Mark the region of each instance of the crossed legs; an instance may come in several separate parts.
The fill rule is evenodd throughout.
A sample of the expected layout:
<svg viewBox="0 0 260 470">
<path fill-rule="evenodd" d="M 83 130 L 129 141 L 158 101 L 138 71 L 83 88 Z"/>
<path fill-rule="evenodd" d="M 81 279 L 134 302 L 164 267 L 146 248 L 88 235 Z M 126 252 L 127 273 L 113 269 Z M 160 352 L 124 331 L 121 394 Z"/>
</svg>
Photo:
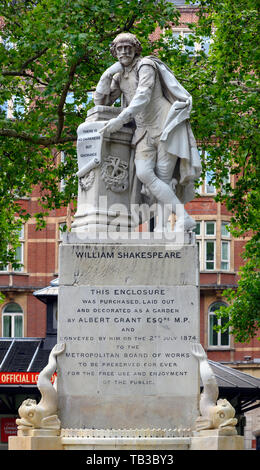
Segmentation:
<svg viewBox="0 0 260 470">
<path fill-rule="evenodd" d="M 140 142 L 136 149 L 136 159 L 135 157 L 136 173 L 138 178 L 148 189 L 155 198 L 160 207 L 158 224 L 155 230 L 162 231 L 166 231 L 168 218 L 172 212 L 176 214 L 176 206 L 181 203 L 174 192 L 172 185 L 173 172 L 177 162 L 178 157 L 171 155 L 167 153 L 162 142 L 158 142 L 157 146 L 149 144 L 147 146 L 147 138 L 145 142 Z M 184 223 L 184 229 L 191 230 L 195 225 L 194 221 L 184 209 L 184 220 L 178 221 L 180 226 Z"/>
</svg>

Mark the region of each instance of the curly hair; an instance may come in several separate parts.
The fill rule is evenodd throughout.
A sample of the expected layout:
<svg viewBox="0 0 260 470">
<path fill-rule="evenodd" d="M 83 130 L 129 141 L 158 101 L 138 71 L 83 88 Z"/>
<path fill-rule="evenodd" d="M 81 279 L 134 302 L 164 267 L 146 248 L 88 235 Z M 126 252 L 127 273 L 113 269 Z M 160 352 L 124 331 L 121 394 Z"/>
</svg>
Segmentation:
<svg viewBox="0 0 260 470">
<path fill-rule="evenodd" d="M 110 52 L 115 59 L 117 57 L 116 52 L 116 47 L 118 43 L 122 41 L 127 42 L 128 42 L 133 46 L 135 47 L 136 55 L 137 56 L 141 55 L 142 47 L 140 41 L 138 40 L 134 34 L 128 33 L 119 33 L 113 41 L 110 48 Z"/>
</svg>

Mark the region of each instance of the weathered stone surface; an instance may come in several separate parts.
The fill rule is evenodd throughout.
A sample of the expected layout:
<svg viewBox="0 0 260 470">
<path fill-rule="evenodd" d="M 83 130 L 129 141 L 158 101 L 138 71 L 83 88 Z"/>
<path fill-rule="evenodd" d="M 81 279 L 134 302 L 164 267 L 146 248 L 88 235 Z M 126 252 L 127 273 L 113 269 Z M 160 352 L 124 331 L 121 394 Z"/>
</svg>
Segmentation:
<svg viewBox="0 0 260 470">
<path fill-rule="evenodd" d="M 153 286 L 192 285 L 198 286 L 199 281 L 198 277 L 197 264 L 197 251 L 195 247 L 191 245 L 185 245 L 161 244 L 155 240 L 129 246 L 123 242 L 107 243 L 70 244 L 62 244 L 60 248 L 60 285 L 91 285 L 95 286 L 110 285 L 123 285 L 128 286 L 149 285 Z"/>
<path fill-rule="evenodd" d="M 100 132 L 104 134 L 108 133 L 112 135 L 122 129 L 124 125 L 135 120 L 135 130 L 132 142 L 134 151 L 134 159 L 137 179 L 142 183 L 143 187 L 137 189 L 133 178 L 133 187 L 137 190 L 132 192 L 135 202 L 140 203 L 140 196 L 141 192 L 151 199 L 156 201 L 166 209 L 162 219 L 157 217 L 155 230 L 167 230 L 167 223 L 169 215 L 173 212 L 177 215 L 177 205 L 186 203 L 194 198 L 194 181 L 199 177 L 201 170 L 201 163 L 189 120 L 192 107 L 192 97 L 176 79 L 168 67 L 162 62 L 154 57 L 140 57 L 142 47 L 137 37 L 130 33 L 121 33 L 113 40 L 111 50 L 112 54 L 118 61 L 104 71 L 96 87 L 93 102 L 97 105 L 111 105 L 121 95 L 124 108 L 117 117 L 110 118 L 104 127 Z M 182 216 L 178 218 L 175 228 L 179 229 L 179 224 L 184 225 L 186 231 L 192 230 L 197 224 L 184 210 Z"/>
<path fill-rule="evenodd" d="M 151 243 L 142 246 L 113 244 L 63 245 L 61 249 L 60 265 L 59 313 L 58 341 L 66 342 L 66 352 L 59 360 L 58 378 L 59 414 L 63 428 L 164 428 L 172 429 L 176 427 L 189 428 L 198 416 L 199 380 L 197 360 L 191 355 L 191 342 L 198 341 L 199 331 L 199 300 L 196 247 L 192 245 L 179 245 L 167 247 L 163 244 Z"/>
<path fill-rule="evenodd" d="M 105 125 L 108 111 L 111 117 L 119 113 L 118 108 L 110 108 L 104 111 L 106 107 L 98 106 L 93 109 L 86 121 L 79 126 L 77 144 L 78 170 L 77 175 L 79 179 L 77 209 L 72 226 L 72 231 L 81 232 L 85 233 L 94 230 L 98 232 L 105 229 L 109 226 L 111 230 L 116 230 L 117 225 L 128 228 L 130 221 L 129 180 L 129 166 L 131 149 L 130 144 L 132 137 L 132 129 L 124 127 L 118 132 L 109 138 L 100 134 L 100 129 Z"/>
<path fill-rule="evenodd" d="M 62 445 L 60 437 L 50 436 L 40 436 L 36 437 L 32 436 L 10 436 L 8 442 L 8 449 L 11 450 L 62 450 L 64 449 Z"/>
<path fill-rule="evenodd" d="M 229 435 L 225 436 L 213 435 L 208 434 L 207 436 L 199 437 L 192 437 L 190 442 L 190 450 L 244 450 L 244 437 L 242 436 Z"/>
<path fill-rule="evenodd" d="M 188 450 L 189 448 L 190 438 L 118 438 L 92 439 L 76 438 L 63 438 L 61 439 L 64 450 L 94 450 L 98 451 L 107 450 L 131 450 L 135 449 L 140 450 Z M 171 455 L 169 455 L 168 464 L 174 463 Z M 137 464 L 137 454 L 132 462 Z M 147 465 L 149 461 L 149 458 L 147 458 Z"/>
</svg>

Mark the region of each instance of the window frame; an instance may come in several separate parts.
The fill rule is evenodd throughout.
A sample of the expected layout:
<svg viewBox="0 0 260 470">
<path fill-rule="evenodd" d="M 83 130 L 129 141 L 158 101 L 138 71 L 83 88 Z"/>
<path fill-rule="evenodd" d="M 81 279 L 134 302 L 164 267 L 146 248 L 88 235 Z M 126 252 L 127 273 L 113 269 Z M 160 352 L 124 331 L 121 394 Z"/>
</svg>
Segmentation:
<svg viewBox="0 0 260 470">
<path fill-rule="evenodd" d="M 198 188 L 196 190 L 198 195 L 206 197 L 214 197 L 220 190 L 222 194 L 226 194 L 223 186 L 226 184 L 230 184 L 231 186 L 231 175 L 230 170 L 229 168 L 228 173 L 228 174 L 225 178 L 222 184 L 220 189 L 218 189 L 213 185 L 208 182 L 208 180 L 210 180 L 214 174 L 212 170 L 206 170 L 205 176 Z M 210 153 L 209 151 L 203 150 L 200 148 L 198 148 L 199 157 L 202 159 L 203 157 L 206 162 L 207 158 Z M 213 190 L 209 190 L 210 187 Z"/>
<path fill-rule="evenodd" d="M 208 272 L 212 271 L 216 271 L 216 239 L 211 238 L 213 239 L 204 238 L 204 270 Z M 212 242 L 214 251 L 213 256 L 213 260 L 207 259 L 207 247 L 210 242 L 211 244 Z M 213 263 L 213 268 L 207 268 L 207 263 Z"/>
<path fill-rule="evenodd" d="M 222 340 L 222 335 L 227 334 L 225 333 L 227 332 L 223 333 L 220 331 L 216 332 L 218 331 L 213 330 L 213 327 L 211 327 L 211 318 L 216 318 L 218 326 L 220 326 L 222 321 L 222 319 L 221 318 L 217 318 L 215 313 L 210 309 L 216 304 L 221 304 L 221 306 L 227 306 L 226 302 L 216 300 L 210 304 L 208 308 L 208 348 L 211 349 L 230 349 L 231 345 L 231 336 L 229 328 L 228 331 L 228 344 L 223 345 L 221 344 Z M 215 345 L 210 343 L 211 339 L 211 331 L 217 335 L 217 344 Z"/>
<path fill-rule="evenodd" d="M 2 336 L 8 338 L 23 338 L 24 336 L 24 313 L 22 307 L 16 302 L 9 302 L 3 307 L 2 312 Z M 20 336 L 16 336 L 15 333 L 15 327 L 16 329 L 15 320 L 17 318 L 21 318 L 22 320 L 22 335 Z M 4 336 L 4 328 L 5 330 L 4 321 L 5 318 L 9 318 L 11 323 L 11 335 L 9 336 Z M 12 312 L 5 312 L 5 309 L 12 303 L 17 305 L 21 310 L 22 311 Z"/>
<path fill-rule="evenodd" d="M 204 220 L 204 235 L 205 239 L 210 238 L 216 238 L 216 220 Z M 212 234 L 207 233 L 207 224 L 209 223 L 214 225 L 214 233 Z"/>
<path fill-rule="evenodd" d="M 209 183 L 208 184 L 207 177 L 208 179 L 207 175 L 210 173 L 210 169 L 209 171 L 206 171 L 204 182 L 204 194 L 209 195 L 214 195 L 216 194 L 216 190 L 215 186 L 214 186 Z M 209 191 L 208 188 L 212 188 L 212 191 Z M 209 179 L 210 181 L 210 176 Z"/>
<path fill-rule="evenodd" d="M 225 220 L 221 220 L 220 227 L 220 233 L 221 237 L 220 242 L 220 270 L 226 272 L 230 272 L 231 268 L 231 235 L 230 230 L 227 230 L 227 233 L 223 234 L 222 232 L 222 228 L 225 224 L 225 227 L 230 227 L 230 222 Z M 227 253 L 227 259 L 223 259 L 222 254 L 223 256 L 223 251 L 222 249 L 223 243 L 227 243 L 228 250 Z M 223 268 L 221 263 L 227 263 L 227 268 Z"/>
<path fill-rule="evenodd" d="M 195 234 L 196 243 L 198 243 L 199 247 L 199 253 L 200 271 L 205 272 L 211 272 L 216 271 L 216 260 L 217 262 L 216 252 L 217 247 L 216 240 L 216 219 L 212 220 L 196 220 L 196 224 L 199 224 L 200 228 L 200 234 Z M 214 250 L 214 255 L 213 260 L 208 260 L 208 262 L 213 262 L 213 268 L 209 270 L 206 266 L 207 260 L 207 242 L 213 242 Z M 207 222 L 214 223 L 214 234 L 206 235 L 206 226 Z"/>
<path fill-rule="evenodd" d="M 229 230 L 228 229 L 228 234 L 223 234 L 222 231 L 222 227 L 225 223 L 225 226 L 229 226 L 230 228 L 230 223 L 229 221 L 221 220 L 221 239 L 222 239 L 226 240 L 224 239 L 230 240 L 231 236 L 231 234 Z"/>
<path fill-rule="evenodd" d="M 203 51 L 207 56 L 209 53 L 209 48 L 213 41 L 212 37 L 206 36 L 201 36 L 200 39 L 200 43 L 195 40 L 194 41 L 194 45 L 192 49 L 193 50 L 188 50 L 193 46 L 188 46 L 183 43 L 182 46 L 182 50 L 187 53 L 191 56 L 195 56 L 198 52 Z M 172 28 L 172 34 L 176 36 L 179 36 L 182 42 L 183 42 L 186 37 L 190 35 L 194 35 L 194 32 L 186 26 L 178 28 Z M 177 46 L 173 46 L 172 49 L 176 49 Z M 167 40 L 167 36 L 165 39 Z"/>
<path fill-rule="evenodd" d="M 60 154 L 60 163 L 65 165 L 66 165 L 66 153 L 65 151 L 61 151 Z M 65 189 L 66 185 L 66 181 L 63 177 L 60 181 L 60 190 L 62 193 Z"/>
<path fill-rule="evenodd" d="M 26 243 L 25 236 L 25 224 L 23 224 L 20 231 L 19 239 L 20 245 L 16 248 L 21 248 L 21 259 L 18 259 L 22 266 L 19 268 L 13 268 L 11 264 L 12 263 L 10 263 L 5 266 L 2 266 L 7 269 L 1 269 L 1 262 L 0 265 L 0 274 L 9 273 L 16 273 L 14 274 L 20 273 L 24 273 L 25 271 L 24 261 L 25 255 L 24 257 L 25 251 L 25 241 Z"/>
<path fill-rule="evenodd" d="M 220 270 L 223 271 L 230 271 L 230 245 L 231 245 L 229 240 L 226 240 L 221 238 L 220 255 Z M 228 248 L 227 249 L 227 259 L 223 259 L 223 252 L 222 248 L 224 243 L 226 243 Z M 223 268 L 222 265 L 222 263 L 227 263 L 227 268 Z"/>
<path fill-rule="evenodd" d="M 25 235 L 24 224 L 21 228 L 20 234 L 19 237 L 20 245 L 16 248 L 21 248 L 21 259 L 17 260 L 23 265 L 19 268 L 13 268 L 12 271 L 16 273 L 24 272 L 24 249 L 25 239 Z"/>
</svg>

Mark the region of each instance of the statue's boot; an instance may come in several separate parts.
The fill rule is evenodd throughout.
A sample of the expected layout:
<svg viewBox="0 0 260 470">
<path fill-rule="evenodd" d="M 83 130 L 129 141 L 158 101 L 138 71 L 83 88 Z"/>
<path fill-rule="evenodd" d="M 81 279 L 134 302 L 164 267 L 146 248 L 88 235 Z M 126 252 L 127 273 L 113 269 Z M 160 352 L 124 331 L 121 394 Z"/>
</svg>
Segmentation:
<svg viewBox="0 0 260 470">
<path fill-rule="evenodd" d="M 185 211 L 184 215 L 183 217 L 179 217 L 175 224 L 173 232 L 181 232 L 183 231 L 186 232 L 191 231 L 196 227 L 196 223 L 194 219 Z"/>
</svg>

